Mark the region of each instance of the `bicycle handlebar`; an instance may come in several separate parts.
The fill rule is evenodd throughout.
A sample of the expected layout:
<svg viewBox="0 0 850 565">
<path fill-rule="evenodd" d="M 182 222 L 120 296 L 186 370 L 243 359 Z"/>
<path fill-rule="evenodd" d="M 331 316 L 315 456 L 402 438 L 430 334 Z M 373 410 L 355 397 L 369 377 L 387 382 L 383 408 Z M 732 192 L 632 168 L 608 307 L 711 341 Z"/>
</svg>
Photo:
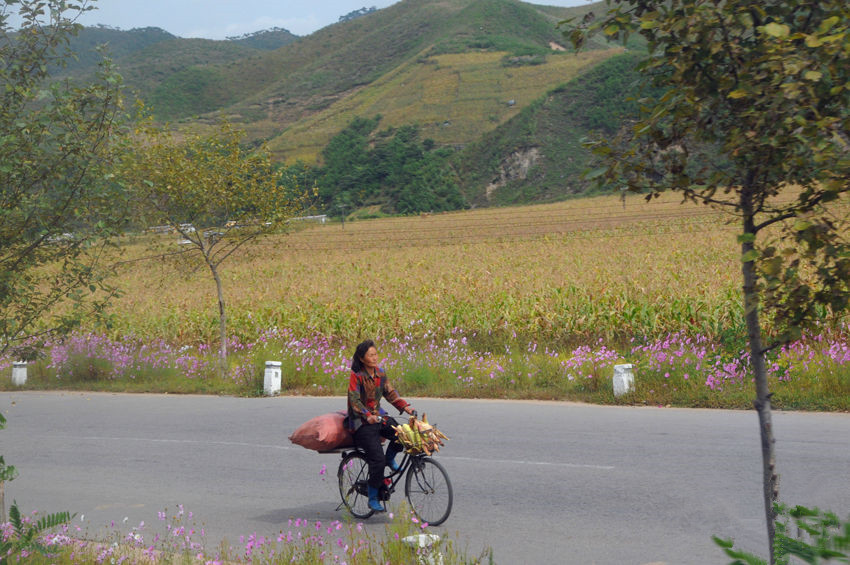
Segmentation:
<svg viewBox="0 0 850 565">
<path fill-rule="evenodd" d="M 380 415 L 379 418 L 379 423 L 381 423 L 385 422 L 388 417 L 392 417 L 387 414 L 388 415 Z M 413 417 L 418 419 L 418 412 L 417 410 L 413 410 L 412 414 L 411 414 Z M 399 417 L 407 413 L 403 412 L 400 412 Z"/>
</svg>

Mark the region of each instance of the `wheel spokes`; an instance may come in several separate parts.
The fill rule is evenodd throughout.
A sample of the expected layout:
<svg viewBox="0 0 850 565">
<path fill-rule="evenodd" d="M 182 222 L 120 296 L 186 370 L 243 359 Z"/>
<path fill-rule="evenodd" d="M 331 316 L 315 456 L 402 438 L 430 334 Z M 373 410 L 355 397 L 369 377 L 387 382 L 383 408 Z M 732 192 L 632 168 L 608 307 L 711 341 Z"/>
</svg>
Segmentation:
<svg viewBox="0 0 850 565">
<path fill-rule="evenodd" d="M 419 519 L 425 522 L 436 525 L 443 523 L 450 513 L 453 498 L 451 484 L 444 470 L 433 460 L 416 461 L 411 469 L 407 484 L 406 494 L 413 509 Z"/>
<path fill-rule="evenodd" d="M 372 510 L 368 506 L 365 487 L 368 474 L 368 466 L 364 458 L 358 455 L 354 455 L 340 463 L 339 473 L 340 492 L 343 503 L 356 518 L 365 518 L 372 514 Z"/>
</svg>

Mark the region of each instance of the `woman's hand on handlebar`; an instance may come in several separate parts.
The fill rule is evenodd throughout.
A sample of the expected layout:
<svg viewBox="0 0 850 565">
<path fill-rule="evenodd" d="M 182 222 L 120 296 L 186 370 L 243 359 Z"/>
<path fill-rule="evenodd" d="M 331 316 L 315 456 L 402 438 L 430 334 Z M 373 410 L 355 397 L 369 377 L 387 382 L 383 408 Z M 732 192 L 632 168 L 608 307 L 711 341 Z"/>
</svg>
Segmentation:
<svg viewBox="0 0 850 565">
<path fill-rule="evenodd" d="M 416 416 L 416 411 L 412 408 L 413 407 L 409 405 L 404 408 L 404 413 L 405 411 L 408 415 L 412 415 Z"/>
<path fill-rule="evenodd" d="M 372 424 L 379 423 L 382 421 L 382 417 L 380 415 L 370 414 L 366 417 L 367 423 Z"/>
</svg>

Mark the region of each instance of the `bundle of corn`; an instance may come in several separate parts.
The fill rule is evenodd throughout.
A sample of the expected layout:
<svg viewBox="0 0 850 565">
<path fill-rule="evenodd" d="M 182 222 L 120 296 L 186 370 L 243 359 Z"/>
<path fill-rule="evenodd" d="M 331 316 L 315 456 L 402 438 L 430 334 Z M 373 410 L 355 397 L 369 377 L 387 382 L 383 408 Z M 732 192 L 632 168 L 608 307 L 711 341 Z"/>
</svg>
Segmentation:
<svg viewBox="0 0 850 565">
<path fill-rule="evenodd" d="M 409 423 L 393 427 L 396 432 L 398 441 L 404 446 L 406 452 L 412 454 L 424 453 L 429 456 L 433 452 L 439 451 L 439 447 L 444 445 L 442 439 L 450 439 L 434 426 L 428 423 L 427 416 L 424 412 L 421 421 L 414 416 L 410 416 Z"/>
</svg>

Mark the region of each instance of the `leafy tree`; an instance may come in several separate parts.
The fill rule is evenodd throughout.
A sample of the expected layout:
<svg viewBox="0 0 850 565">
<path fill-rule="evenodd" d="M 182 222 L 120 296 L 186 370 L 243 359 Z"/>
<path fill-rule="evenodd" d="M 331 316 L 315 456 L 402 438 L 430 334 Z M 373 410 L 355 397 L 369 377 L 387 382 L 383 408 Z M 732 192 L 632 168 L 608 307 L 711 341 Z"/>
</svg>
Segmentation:
<svg viewBox="0 0 850 565">
<path fill-rule="evenodd" d="M 456 183 L 447 166 L 450 150 L 435 150 L 434 142 L 429 139 L 421 140 L 418 126 L 406 125 L 393 130 L 386 130 L 376 142 L 371 157 L 385 200 L 384 206 L 390 211 L 405 214 L 427 211 L 438 211 L 461 208 L 464 204 Z"/>
<path fill-rule="evenodd" d="M 451 151 L 441 149 L 434 152 L 427 153 L 401 170 L 404 174 L 391 199 L 391 205 L 396 212 L 405 214 L 426 211 L 437 211 L 456 210 L 466 207 L 466 202 L 459 190 L 456 177 L 447 165 Z"/>
<path fill-rule="evenodd" d="M 834 513 L 818 509 L 799 506 L 792 508 L 779 504 L 776 509 L 778 519 L 776 523 L 776 563 L 783 565 L 791 563 L 791 557 L 796 558 L 793 562 L 801 562 L 813 565 L 830 562 L 843 563 L 850 563 L 850 520 L 842 520 Z M 734 541 L 713 537 L 714 541 L 726 554 L 734 559 L 731 565 L 764 565 L 765 561 L 750 553 L 734 549 Z"/>
<path fill-rule="evenodd" d="M 761 433 L 765 507 L 770 555 L 773 563 L 778 478 L 775 465 L 771 402 L 764 361 L 765 352 L 797 336 L 807 326 L 827 315 L 840 315 L 848 306 L 850 274 L 847 234 L 847 199 L 850 159 L 850 5 L 844 0 L 775 0 L 768 2 L 737 0 L 608 0 L 609 10 L 597 19 L 591 14 L 577 26 L 564 31 L 578 49 L 595 32 L 614 40 L 626 40 L 630 34 L 640 34 L 647 41 L 649 56 L 638 69 L 666 94 L 641 101 L 647 112 L 635 126 L 618 139 L 598 141 L 592 145 L 605 164 L 592 173 L 609 186 L 647 193 L 649 199 L 668 189 L 681 193 L 684 200 L 722 208 L 739 221 L 745 317 Z M 763 331 L 763 317 L 768 316 L 778 330 L 769 335 Z"/>
<path fill-rule="evenodd" d="M 6 465 L 4 459 L 3 455 L 0 454 L 0 523 L 4 523 L 6 521 L 5 508 L 5 482 L 13 480 L 17 476 L 17 472 L 14 466 Z M 4 429 L 6 424 L 6 418 L 0 413 L 0 430 Z M 0 551 L 0 556 L 2 556 L 4 552 Z"/>
<path fill-rule="evenodd" d="M 369 150 L 370 137 L 380 121 L 380 115 L 370 119 L 356 117 L 338 134 L 334 136 L 322 152 L 324 165 L 319 172 L 319 196 L 327 203 L 363 202 L 368 196 L 376 191 L 377 183 L 370 161 Z"/>
<path fill-rule="evenodd" d="M 218 301 L 221 368 L 226 371 L 227 341 L 225 298 L 221 275 L 221 265 L 233 255 L 246 250 L 246 244 L 262 236 L 285 227 L 287 221 L 303 209 L 306 197 L 298 172 L 275 168 L 265 146 L 252 151 L 241 144 L 245 133 L 233 129 L 227 122 L 208 135 L 186 135 L 178 139 L 169 129 L 156 127 L 147 120 L 138 131 L 139 141 L 135 152 L 128 153 L 123 163 L 122 177 L 137 203 L 139 214 L 148 226 L 163 225 L 182 237 L 182 249 L 169 252 L 182 265 L 192 267 L 199 262 L 208 269 L 215 283 Z"/>
<path fill-rule="evenodd" d="M 408 125 L 373 133 L 379 122 L 380 115 L 370 120 L 356 118 L 328 144 L 323 153 L 325 164 L 319 172 L 320 194 L 331 211 L 378 203 L 388 212 L 397 213 L 458 209 L 466 205 L 449 166 L 450 150 L 436 147 L 432 139 L 421 140 L 418 126 Z"/>
<path fill-rule="evenodd" d="M 61 0 L 0 2 L 0 196 L 0 354 L 14 348 L 19 356 L 22 344 L 42 333 L 66 330 L 79 322 L 87 307 L 98 313 L 116 290 L 107 285 L 103 257 L 111 238 L 117 235 L 122 223 L 121 188 L 111 179 L 111 168 L 120 147 L 119 138 L 123 125 L 121 81 L 108 59 L 104 59 L 95 78 L 88 85 L 52 80 L 49 69 L 58 67 L 69 58 L 68 39 L 80 29 L 73 19 L 89 8 L 84 0 L 75 6 Z M 13 15 L 22 23 L 18 32 L 9 27 Z"/>
</svg>

